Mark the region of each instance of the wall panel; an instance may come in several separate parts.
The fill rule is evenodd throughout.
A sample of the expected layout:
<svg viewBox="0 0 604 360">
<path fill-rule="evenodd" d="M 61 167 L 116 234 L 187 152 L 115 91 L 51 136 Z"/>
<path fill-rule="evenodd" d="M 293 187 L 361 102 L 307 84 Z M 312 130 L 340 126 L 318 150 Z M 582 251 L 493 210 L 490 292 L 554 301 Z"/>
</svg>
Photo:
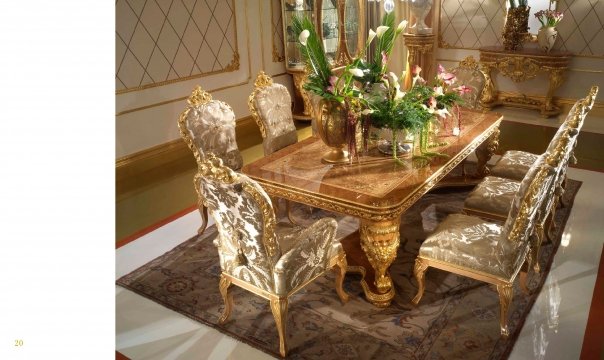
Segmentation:
<svg viewBox="0 0 604 360">
<path fill-rule="evenodd" d="M 248 117 L 247 98 L 253 88 L 253 80 L 261 69 L 274 76 L 276 81 L 291 87 L 290 76 L 285 74 L 284 62 L 273 62 L 273 55 L 273 35 L 274 4 L 267 0 L 117 0 L 116 5 L 116 96 L 116 159 L 178 139 L 177 117 L 186 105 L 185 100 L 196 85 L 200 85 L 217 99 L 225 101 L 232 106 L 238 119 Z M 168 77 L 157 77 L 152 74 L 165 74 L 166 64 L 151 65 L 155 54 L 162 51 L 174 55 L 173 62 L 163 59 L 169 64 Z M 163 43 L 162 47 L 148 44 L 148 38 L 159 39 L 166 30 L 161 27 L 169 27 L 172 40 Z M 138 61 L 127 63 L 132 74 L 124 75 L 120 64 L 125 54 L 137 54 Z M 133 36 L 139 26 L 142 35 Z M 149 67 L 141 66 L 147 62 L 140 59 L 148 59 Z M 178 57 L 179 52 L 188 56 Z"/>
</svg>

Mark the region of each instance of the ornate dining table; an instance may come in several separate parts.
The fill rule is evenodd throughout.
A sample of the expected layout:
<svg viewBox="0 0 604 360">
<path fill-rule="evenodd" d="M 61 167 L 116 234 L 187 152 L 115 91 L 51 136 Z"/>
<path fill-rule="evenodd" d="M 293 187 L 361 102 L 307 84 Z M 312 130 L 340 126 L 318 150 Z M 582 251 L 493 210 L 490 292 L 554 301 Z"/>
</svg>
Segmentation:
<svg viewBox="0 0 604 360">
<path fill-rule="evenodd" d="M 322 155 L 330 150 L 319 138 L 311 137 L 244 166 L 242 172 L 258 182 L 270 196 L 277 197 L 338 213 L 356 217 L 360 222 L 358 231 L 342 239 L 348 262 L 348 271 L 362 273 L 361 283 L 367 300 L 378 307 L 388 307 L 396 294 L 389 273 L 389 268 L 396 257 L 400 242 L 400 216 L 420 198 L 434 187 L 471 153 L 475 151 L 478 161 L 476 172 L 473 176 L 482 177 L 489 173 L 486 164 L 498 146 L 499 126 L 503 116 L 492 112 L 486 113 L 463 109 L 461 113 L 462 128 L 459 136 L 438 137 L 441 146 L 429 149 L 447 155 L 430 158 L 428 162 L 404 158 L 399 164 L 390 156 L 383 155 L 375 148 L 370 148 L 350 164 L 326 164 L 321 161 Z"/>
</svg>

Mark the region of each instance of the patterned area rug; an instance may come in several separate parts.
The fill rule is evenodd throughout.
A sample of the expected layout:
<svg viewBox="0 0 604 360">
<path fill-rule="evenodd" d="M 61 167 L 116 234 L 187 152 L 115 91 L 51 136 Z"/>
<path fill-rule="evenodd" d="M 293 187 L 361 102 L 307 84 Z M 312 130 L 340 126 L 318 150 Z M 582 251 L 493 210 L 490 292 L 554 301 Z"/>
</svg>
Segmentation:
<svg viewBox="0 0 604 360">
<path fill-rule="evenodd" d="M 516 280 L 513 300 L 509 314 L 510 337 L 506 340 L 499 337 L 499 300 L 495 288 L 487 284 L 431 268 L 426 274 L 426 291 L 418 307 L 410 307 L 410 301 L 418 289 L 413 274 L 413 263 L 423 239 L 449 214 L 460 212 L 468 190 L 441 190 L 426 195 L 401 217 L 401 246 L 396 260 L 390 268 L 397 294 L 391 306 L 385 309 L 378 309 L 367 302 L 364 298 L 358 275 L 346 275 L 345 288 L 352 298 L 345 306 L 340 303 L 334 288 L 335 276 L 331 273 L 319 279 L 291 298 L 287 321 L 288 357 L 294 359 L 500 359 L 508 356 L 528 314 L 547 276 L 575 196 L 582 182 L 568 180 L 565 197 L 570 206 L 557 209 L 555 221 L 554 241 L 543 245 L 540 260 L 541 274 L 529 274 L 529 288 L 533 291 L 528 297 L 520 291 Z M 267 301 L 233 285 L 234 307 L 229 321 L 223 326 L 216 324 L 224 306 L 218 288 L 220 270 L 217 252 L 212 243 L 216 233 L 215 227 L 211 227 L 201 236 L 196 236 L 163 255 L 118 280 L 117 284 L 270 354 L 278 358 L 278 333 Z M 303 206 L 296 206 L 295 216 L 309 222 L 330 214 Z M 344 235 L 357 229 L 356 219 L 336 215 L 339 225 L 339 235 Z"/>
</svg>

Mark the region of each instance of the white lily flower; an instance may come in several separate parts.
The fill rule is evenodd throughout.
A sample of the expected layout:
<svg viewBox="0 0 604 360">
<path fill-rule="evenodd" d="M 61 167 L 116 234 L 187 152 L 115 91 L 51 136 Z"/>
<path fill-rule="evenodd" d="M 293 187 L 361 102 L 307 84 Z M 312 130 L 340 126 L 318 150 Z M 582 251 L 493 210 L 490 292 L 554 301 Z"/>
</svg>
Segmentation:
<svg viewBox="0 0 604 360">
<path fill-rule="evenodd" d="M 443 89 L 442 86 L 439 86 L 434 89 L 434 95 L 436 96 L 440 96 L 444 95 Z"/>
<path fill-rule="evenodd" d="M 367 40 L 367 44 L 365 45 L 369 45 L 373 40 L 376 36 L 376 32 L 371 29 L 370 28 L 368 38 Z"/>
<path fill-rule="evenodd" d="M 382 37 L 385 32 L 390 28 L 387 26 L 382 25 L 382 26 L 377 27 L 376 32 L 377 37 L 380 38 Z"/>
<path fill-rule="evenodd" d="M 407 20 L 402 20 L 397 27 L 396 32 L 399 33 L 403 31 L 406 27 L 408 22 Z"/>
<path fill-rule="evenodd" d="M 395 100 L 402 99 L 406 94 L 406 92 L 404 92 L 400 91 L 398 87 L 397 87 L 395 96 Z"/>
<path fill-rule="evenodd" d="M 447 109 L 448 108 L 444 108 L 442 109 L 437 109 L 435 112 L 437 115 L 438 116 L 443 118 L 450 114 Z"/>
<path fill-rule="evenodd" d="M 360 113 L 363 115 L 368 115 L 373 113 L 375 111 L 371 109 L 365 109 Z"/>
<path fill-rule="evenodd" d="M 306 29 L 302 31 L 299 36 L 299 40 L 302 45 L 305 46 L 307 45 L 307 40 L 310 35 L 310 34 L 309 30 Z"/>
<path fill-rule="evenodd" d="M 364 75 L 363 71 L 361 69 L 355 68 L 350 68 L 349 71 L 353 76 L 358 77 L 363 77 Z"/>
<path fill-rule="evenodd" d="M 421 104 L 421 107 L 424 109 L 428 111 L 428 113 L 432 114 L 434 113 L 434 109 L 432 108 L 427 107 L 425 104 Z"/>
</svg>

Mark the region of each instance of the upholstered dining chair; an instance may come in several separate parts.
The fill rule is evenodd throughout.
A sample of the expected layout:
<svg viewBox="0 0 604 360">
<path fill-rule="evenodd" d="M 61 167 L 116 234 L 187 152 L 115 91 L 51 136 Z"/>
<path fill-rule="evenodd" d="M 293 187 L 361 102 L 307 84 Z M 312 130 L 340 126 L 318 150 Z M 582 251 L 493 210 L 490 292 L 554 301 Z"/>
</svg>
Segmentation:
<svg viewBox="0 0 604 360">
<path fill-rule="evenodd" d="M 236 171 L 240 170 L 243 164 L 243 160 L 238 148 L 235 135 L 235 116 L 231 107 L 223 101 L 213 100 L 211 95 L 197 85 L 187 100 L 187 108 L 179 115 L 178 124 L 180 135 L 193 153 L 199 166 L 199 161 L 204 158 L 206 153 L 211 152 L 222 159 L 227 166 Z M 198 230 L 199 235 L 207 228 L 208 217 L 207 210 L 204 206 L 199 190 L 195 188 L 198 194 L 198 206 L 202 219 L 202 224 Z"/>
<path fill-rule="evenodd" d="M 486 83 L 486 78 L 484 74 L 480 69 L 479 63 L 470 55 L 459 62 L 457 66 L 448 71 L 452 73 L 456 76 L 456 80 L 454 86 L 464 85 L 470 88 L 470 92 L 463 93 L 461 96 L 463 103 L 461 104 L 465 107 L 473 109 L 482 109 L 479 102 Z M 460 165 L 462 174 L 460 175 L 465 176 L 466 172 L 465 170 L 466 160 L 465 158 Z M 460 117 L 459 107 L 458 104 L 453 111 Z M 459 119 L 460 122 L 464 120 Z"/>
<path fill-rule="evenodd" d="M 491 175 L 514 180 L 521 180 L 537 157 L 538 155 L 523 151 L 509 150 L 504 153 L 503 155 L 491 169 L 490 173 Z M 592 108 L 599 89 L 598 86 L 592 86 L 587 96 L 584 100 L 585 104 L 584 111 L 588 111 Z M 582 119 L 580 123 L 576 128 L 580 131 L 583 123 Z M 566 122 L 561 125 L 562 126 L 566 126 Z M 574 156 L 572 161 L 575 161 Z M 575 109 L 571 109 L 572 112 Z"/>
<path fill-rule="evenodd" d="M 228 290 L 231 283 L 270 301 L 270 306 L 277 326 L 279 337 L 279 351 L 282 356 L 287 354 L 286 330 L 288 299 L 295 293 L 330 269 L 336 270 L 336 291 L 343 304 L 349 299 L 342 286 L 347 266 L 346 257 L 341 244 L 335 239 L 337 224 L 333 218 L 323 218 L 304 229 L 298 228 L 278 229 L 273 208 L 269 197 L 257 183 L 243 174 L 237 173 L 222 164 L 222 160 L 212 154 L 208 154 L 200 162 L 199 171 L 195 178 L 203 197 L 204 204 L 209 210 L 216 223 L 218 235 L 213 242 L 218 249 L 222 271 L 219 286 L 225 305 L 223 313 L 219 320 L 222 325 L 230 315 L 232 304 L 232 294 Z"/>
<path fill-rule="evenodd" d="M 564 191 L 563 184 L 571 157 L 576 144 L 577 136 L 591 105 L 591 100 L 589 96 L 582 100 L 579 100 L 571 110 L 564 123 L 558 130 L 552 139 L 545 153 L 547 157 L 549 165 L 555 168 L 555 175 L 554 180 L 548 190 L 535 226 L 537 242 L 533 252 L 534 258 L 538 259 L 541 245 L 546 235 L 550 238 L 550 230 L 558 202 Z M 495 176 L 487 176 L 465 199 L 463 212 L 466 214 L 479 216 L 484 218 L 502 221 L 506 219 L 512 205 L 513 199 L 520 187 L 520 182 Z M 534 271 L 539 272 L 539 262 L 534 260 Z"/>
<path fill-rule="evenodd" d="M 519 181 L 497 176 L 486 176 L 468 196 L 465 200 L 464 205 L 464 213 L 483 217 L 495 220 L 506 220 L 513 198 L 521 185 Z M 563 124 L 559 127 L 544 153 L 549 154 L 555 151 L 563 151 L 563 157 L 559 163 L 555 165 L 560 167 L 561 173 L 565 173 L 565 167 L 568 166 L 572 152 L 576 144 L 576 137 L 589 110 L 586 103 L 587 98 L 579 101 L 572 108 Z M 514 177 L 518 177 L 520 167 L 516 167 L 509 173 L 514 173 Z M 567 146 L 560 149 L 560 144 L 563 140 Z M 538 155 L 529 154 L 536 159 Z"/>
<path fill-rule="evenodd" d="M 280 84 L 274 83 L 271 77 L 261 70 L 254 83 L 255 87 L 248 99 L 248 107 L 260 130 L 263 140 L 263 148 L 265 156 L 270 154 L 287 146 L 294 144 L 298 141 L 296 129 L 293 119 L 291 108 L 291 97 L 286 87 Z"/>
<path fill-rule="evenodd" d="M 477 217 L 460 214 L 449 215 L 422 244 L 415 262 L 414 274 L 418 284 L 418 291 L 413 300 L 413 304 L 418 304 L 425 290 L 425 273 L 429 266 L 496 285 L 500 301 L 500 331 L 502 336 L 508 337 L 507 315 L 513 295 L 513 283 L 520 272 L 520 287 L 528 293 L 526 285 L 526 271 L 530 270 L 531 252 L 533 239 L 529 238 L 531 233 L 547 188 L 553 179 L 554 169 L 545 162 L 545 157 L 543 154 L 532 166 L 522 182 L 507 220 L 503 225 L 488 222 Z M 524 262 L 528 263 L 527 270 L 521 272 Z"/>
<path fill-rule="evenodd" d="M 484 73 L 480 69 L 479 64 L 471 55 L 461 60 L 457 67 L 451 69 L 450 72 L 456 76 L 456 81 L 454 86 L 465 85 L 472 89 L 472 91 L 461 95 L 465 107 L 475 109 L 480 108 L 479 101 L 485 86 L 486 80 Z"/>
</svg>

